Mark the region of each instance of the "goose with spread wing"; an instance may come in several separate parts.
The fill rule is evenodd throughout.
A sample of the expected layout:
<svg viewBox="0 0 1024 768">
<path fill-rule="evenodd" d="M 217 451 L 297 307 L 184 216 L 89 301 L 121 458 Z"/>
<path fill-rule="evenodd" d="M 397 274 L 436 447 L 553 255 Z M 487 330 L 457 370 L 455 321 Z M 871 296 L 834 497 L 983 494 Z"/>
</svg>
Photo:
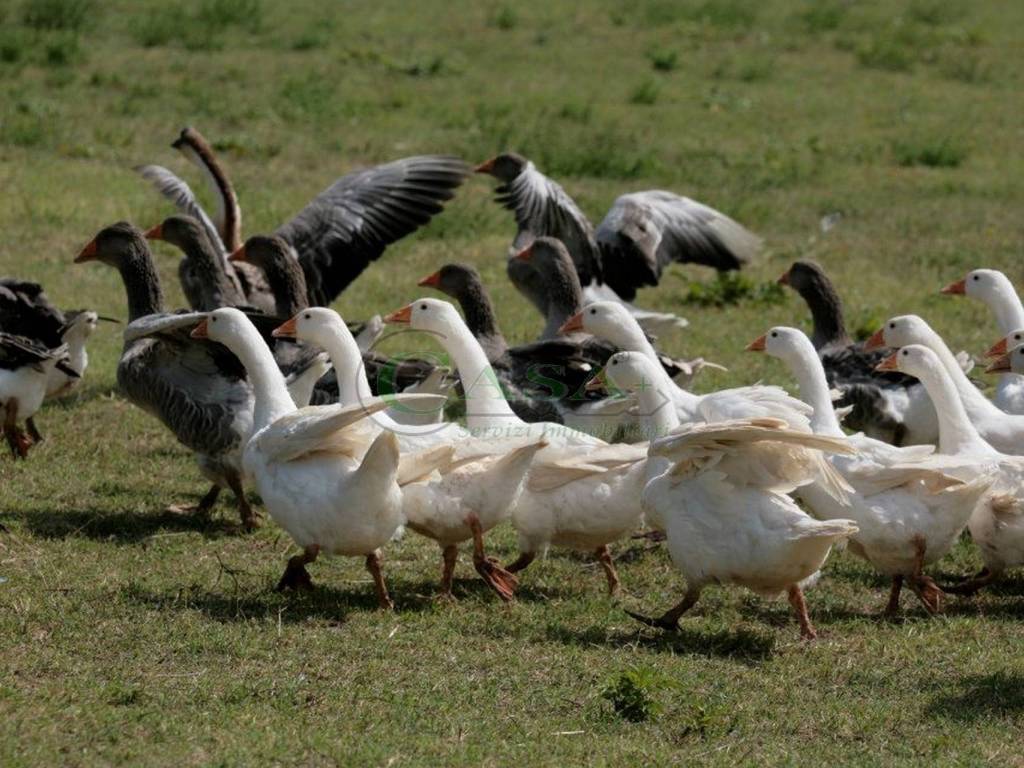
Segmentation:
<svg viewBox="0 0 1024 768">
<path fill-rule="evenodd" d="M 341 176 L 274 233 L 294 249 L 305 276 L 310 306 L 328 306 L 371 262 L 381 257 L 386 247 L 428 223 L 440 211 L 469 173 L 469 167 L 457 158 L 440 155 L 412 156 Z M 231 184 L 208 142 L 193 128 L 185 128 L 174 145 L 192 162 L 197 164 L 217 194 L 220 207 L 217 225 L 205 214 L 187 185 L 165 167 L 149 165 L 136 169 L 183 212 L 202 222 L 211 242 L 227 255 L 241 246 L 240 214 Z M 247 286 L 246 295 L 248 305 L 259 306 L 260 285 Z"/>
<path fill-rule="evenodd" d="M 664 266 L 674 261 L 705 263 L 720 269 L 734 269 L 749 259 L 760 249 L 760 241 L 726 216 L 693 201 L 662 191 L 641 192 L 619 197 L 597 230 L 562 187 L 539 171 L 531 161 L 515 153 L 503 153 L 479 165 L 475 171 L 489 174 L 498 179 L 497 202 L 514 212 L 518 230 L 509 256 L 519 252 L 536 237 L 549 236 L 563 241 L 574 261 L 586 302 L 601 300 L 616 301 L 628 307 L 645 329 L 656 334 L 687 323 L 674 314 L 649 311 L 630 304 L 640 286 L 658 284 Z M 508 262 L 509 278 L 543 315 L 546 311 L 543 279 L 524 265 Z"/>
</svg>

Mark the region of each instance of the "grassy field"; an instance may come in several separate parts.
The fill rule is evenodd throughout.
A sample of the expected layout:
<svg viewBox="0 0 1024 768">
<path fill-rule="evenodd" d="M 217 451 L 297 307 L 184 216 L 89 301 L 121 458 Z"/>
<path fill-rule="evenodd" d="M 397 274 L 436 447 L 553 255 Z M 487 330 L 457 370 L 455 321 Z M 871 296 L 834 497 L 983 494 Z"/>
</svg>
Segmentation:
<svg viewBox="0 0 1024 768">
<path fill-rule="evenodd" d="M 780 363 L 741 353 L 746 343 L 774 323 L 808 325 L 801 301 L 768 285 L 795 257 L 816 257 L 838 281 L 857 332 L 868 332 L 893 313 L 920 312 L 957 347 L 980 353 L 997 333 L 982 306 L 938 295 L 938 288 L 976 265 L 1000 268 L 1021 281 L 1024 196 L 1020 99 L 1024 5 L 996 0 L 811 2 L 721 0 L 572 2 L 269 3 L 262 0 L 0 0 L 0 273 L 41 280 L 55 302 L 125 316 L 118 275 L 98 265 L 72 266 L 77 250 L 102 226 L 123 218 L 148 227 L 169 210 L 130 170 L 141 161 L 166 163 L 200 184 L 168 145 L 183 124 L 193 123 L 214 140 L 238 187 L 247 234 L 272 229 L 338 175 L 360 166 L 419 152 L 452 152 L 478 162 L 501 149 L 519 149 L 561 182 L 596 220 L 619 193 L 659 186 L 724 209 L 765 237 L 768 250 L 733 303 L 718 307 L 711 273 L 676 267 L 641 302 L 685 314 L 692 327 L 660 341 L 674 355 L 705 355 L 731 369 L 700 380 L 700 389 L 764 380 L 791 385 Z M 272 591 L 292 545 L 272 522 L 252 536 L 233 533 L 234 511 L 224 502 L 207 522 L 162 511 L 206 489 L 191 459 L 164 429 L 113 393 L 120 333 L 103 327 L 91 345 L 92 363 L 78 396 L 45 408 L 37 420 L 50 439 L 21 464 L 0 456 L 0 759 L 1 765 L 515 765 L 711 763 L 1024 764 L 1024 579 L 1019 573 L 977 600 L 952 600 L 943 616 L 929 618 L 907 597 L 902 621 L 879 619 L 888 586 L 848 553 L 835 554 L 808 600 L 821 638 L 804 645 L 786 605 L 714 588 L 674 638 L 639 629 L 604 593 L 601 572 L 586 558 L 556 551 L 527 571 L 519 600 L 506 608 L 487 592 L 463 557 L 455 606 L 434 602 L 439 551 L 412 534 L 384 553 L 397 613 L 377 613 L 362 562 L 325 559 L 312 567 L 318 591 L 297 598 Z M 468 260 L 482 269 L 510 339 L 530 340 L 542 323 L 505 280 L 503 256 L 514 228 L 484 179 L 471 179 L 433 225 L 393 248 L 341 297 L 336 308 L 351 319 L 397 307 L 420 294 L 414 282 L 449 260 Z M 627 606 L 655 611 L 677 600 L 682 586 L 664 551 L 623 544 L 617 551 Z M 174 251 L 161 244 L 157 253 L 171 305 L 181 306 Z M 966 540 L 937 571 L 970 573 L 979 562 Z M 492 541 L 502 559 L 514 556 L 514 536 L 504 529 Z M 825 235 L 818 221 L 836 211 L 843 218 Z"/>
</svg>

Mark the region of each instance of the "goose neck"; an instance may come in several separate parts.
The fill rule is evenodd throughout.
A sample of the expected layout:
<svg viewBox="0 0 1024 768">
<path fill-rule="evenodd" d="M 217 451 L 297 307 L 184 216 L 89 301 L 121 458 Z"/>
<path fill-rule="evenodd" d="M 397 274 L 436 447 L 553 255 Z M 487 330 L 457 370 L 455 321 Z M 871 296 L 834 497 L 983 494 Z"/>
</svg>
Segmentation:
<svg viewBox="0 0 1024 768">
<path fill-rule="evenodd" d="M 148 315 L 162 312 L 164 305 L 160 280 L 153 263 L 151 255 L 145 243 L 133 243 L 117 265 L 123 281 L 127 297 L 129 322 Z"/>
<path fill-rule="evenodd" d="M 524 424 L 511 409 L 494 369 L 490 364 L 482 347 L 465 326 L 460 324 L 443 337 L 443 344 L 454 362 L 462 382 L 466 402 L 467 424 L 471 431 Z"/>
<path fill-rule="evenodd" d="M 918 377 L 924 386 L 935 408 L 939 424 L 939 453 L 956 456 L 964 452 L 989 454 L 995 452 L 984 440 L 971 422 L 965 407 L 952 378 L 942 364 L 929 361 L 926 369 L 919 373 Z"/>
<path fill-rule="evenodd" d="M 811 421 L 812 430 L 817 434 L 836 437 L 841 437 L 845 435 L 836 416 L 823 366 L 810 340 L 802 336 L 798 341 L 799 347 L 792 350 L 786 359 L 799 387 L 801 398 L 814 409 Z"/>
<path fill-rule="evenodd" d="M 316 341 L 327 353 L 334 367 L 339 388 L 339 404 L 350 405 L 365 401 L 372 396 L 360 350 L 355 340 L 345 324 L 339 320 L 331 325 L 326 334 Z"/>
<path fill-rule="evenodd" d="M 228 345 L 246 369 L 250 381 L 252 385 L 255 399 L 254 414 L 254 434 L 296 409 L 286 387 L 285 379 L 278 366 L 270 349 L 254 327 L 250 325 L 245 327 L 237 339 Z"/>
</svg>

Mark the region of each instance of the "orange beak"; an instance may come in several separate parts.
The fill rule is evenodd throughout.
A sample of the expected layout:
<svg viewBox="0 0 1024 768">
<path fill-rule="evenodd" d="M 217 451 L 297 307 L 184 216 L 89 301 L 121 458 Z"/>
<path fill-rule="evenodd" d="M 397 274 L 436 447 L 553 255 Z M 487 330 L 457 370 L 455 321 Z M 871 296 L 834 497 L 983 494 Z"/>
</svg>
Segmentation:
<svg viewBox="0 0 1024 768">
<path fill-rule="evenodd" d="M 208 339 L 208 320 L 205 318 L 191 331 L 190 336 L 197 339 Z"/>
<path fill-rule="evenodd" d="M 95 238 L 89 242 L 74 259 L 74 263 L 80 263 L 98 259 L 98 247 Z"/>
<path fill-rule="evenodd" d="M 572 332 L 584 330 L 583 321 L 583 313 L 579 312 L 568 319 L 560 328 L 558 332 L 561 335 L 565 335 Z"/>
<path fill-rule="evenodd" d="M 296 318 L 293 317 L 280 325 L 272 331 L 272 336 L 276 338 L 296 338 L 297 334 L 296 322 Z"/>
<path fill-rule="evenodd" d="M 440 270 L 418 281 L 417 285 L 421 287 L 429 287 L 438 288 L 440 284 Z"/>
<path fill-rule="evenodd" d="M 586 392 L 604 391 L 607 387 L 606 378 L 606 371 L 603 369 L 590 379 L 586 383 L 584 388 Z"/>
<path fill-rule="evenodd" d="M 766 335 L 761 335 L 750 343 L 745 349 L 751 352 L 757 352 L 764 351 L 766 347 Z"/>
<path fill-rule="evenodd" d="M 228 260 L 235 262 L 246 262 L 246 255 L 245 246 L 243 245 L 237 249 L 229 255 Z"/>
<path fill-rule="evenodd" d="M 1011 357 L 1007 354 L 1003 354 L 991 363 L 985 370 L 988 373 L 1003 373 L 1012 372 Z"/>
<path fill-rule="evenodd" d="M 897 359 L 898 357 L 898 352 L 894 352 L 879 363 L 875 368 L 876 371 L 898 371 Z"/>
<path fill-rule="evenodd" d="M 951 295 L 964 295 L 966 292 L 966 280 L 963 279 L 953 282 L 941 289 L 941 293 Z"/>
<path fill-rule="evenodd" d="M 1000 357 L 1006 354 L 1008 348 L 1008 344 L 1005 337 L 995 343 L 984 355 L 987 358 L 995 358 Z"/>
<path fill-rule="evenodd" d="M 143 234 L 148 240 L 163 240 L 162 229 L 162 223 L 159 223 L 152 227 Z"/>
<path fill-rule="evenodd" d="M 387 315 L 383 318 L 386 323 L 411 323 L 412 303 L 395 311 Z"/>
<path fill-rule="evenodd" d="M 474 173 L 491 173 L 494 168 L 496 158 L 493 158 L 480 164 L 474 168 Z"/>
<path fill-rule="evenodd" d="M 533 244 L 531 243 L 516 254 L 514 258 L 525 262 L 529 262 L 532 256 Z"/>
<path fill-rule="evenodd" d="M 887 345 L 884 338 L 884 327 L 875 332 L 864 344 L 864 350 L 868 351 L 885 348 Z"/>
<path fill-rule="evenodd" d="M 777 284 L 784 285 L 790 285 L 790 281 L 789 276 L 790 272 L 788 270 L 782 274 L 777 280 Z"/>
</svg>

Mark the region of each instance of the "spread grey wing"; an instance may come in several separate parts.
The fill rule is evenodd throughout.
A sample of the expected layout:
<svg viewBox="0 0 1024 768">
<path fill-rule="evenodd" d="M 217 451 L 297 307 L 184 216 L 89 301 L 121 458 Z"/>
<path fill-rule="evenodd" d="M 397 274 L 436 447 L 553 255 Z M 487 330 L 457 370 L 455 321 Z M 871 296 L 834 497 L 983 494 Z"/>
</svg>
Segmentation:
<svg viewBox="0 0 1024 768">
<path fill-rule="evenodd" d="M 142 165 L 135 167 L 135 171 L 152 184 L 163 197 L 173 203 L 180 212 L 192 217 L 199 221 L 211 243 L 221 257 L 226 259 L 227 252 L 218 230 L 198 201 L 188 184 L 170 170 L 160 165 Z"/>
</svg>

